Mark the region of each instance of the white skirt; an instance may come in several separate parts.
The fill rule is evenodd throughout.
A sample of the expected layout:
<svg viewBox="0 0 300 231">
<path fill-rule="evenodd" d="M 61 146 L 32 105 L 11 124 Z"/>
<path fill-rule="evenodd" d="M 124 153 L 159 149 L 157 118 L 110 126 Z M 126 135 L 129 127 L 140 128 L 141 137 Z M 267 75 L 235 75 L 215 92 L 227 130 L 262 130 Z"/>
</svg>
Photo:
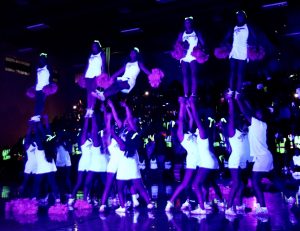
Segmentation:
<svg viewBox="0 0 300 231">
<path fill-rule="evenodd" d="M 107 155 L 101 153 L 100 148 L 101 147 L 96 147 L 92 146 L 91 149 L 91 155 L 90 164 L 88 168 L 88 171 L 99 172 L 106 172 L 107 168 L 107 164 L 108 160 L 107 159 Z"/>
<path fill-rule="evenodd" d="M 253 170 L 251 171 L 258 172 L 268 172 L 272 170 L 273 168 L 273 159 L 272 154 L 268 153 L 270 154 L 263 155 L 259 155 L 254 157 L 254 161 Z"/>
<path fill-rule="evenodd" d="M 41 174 L 53 172 L 56 172 L 57 170 L 54 160 L 52 158 L 52 162 L 51 163 L 46 160 L 45 154 L 44 150 L 36 150 L 36 154 L 37 166 L 36 174 Z"/>
<path fill-rule="evenodd" d="M 29 160 L 29 158 L 26 162 L 24 170 L 24 173 L 28 174 L 32 174 L 30 173 L 35 174 L 37 171 L 37 163 L 35 159 L 33 160 Z"/>
<path fill-rule="evenodd" d="M 132 157 L 127 157 L 123 155 L 119 163 L 116 179 L 119 180 L 128 180 L 137 179 L 141 178 L 141 175 L 138 163 L 139 163 L 139 161 L 138 154 L 136 154 Z"/>
</svg>

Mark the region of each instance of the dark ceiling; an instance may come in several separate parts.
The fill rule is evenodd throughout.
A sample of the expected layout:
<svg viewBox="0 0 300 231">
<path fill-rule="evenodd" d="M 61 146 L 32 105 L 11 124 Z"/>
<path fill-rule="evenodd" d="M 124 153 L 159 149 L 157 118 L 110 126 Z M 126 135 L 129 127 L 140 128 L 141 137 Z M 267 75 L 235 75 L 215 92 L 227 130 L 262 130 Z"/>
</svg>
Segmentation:
<svg viewBox="0 0 300 231">
<path fill-rule="evenodd" d="M 75 65 L 86 60 L 91 41 L 98 38 L 103 46 L 111 47 L 112 53 L 126 50 L 130 47 L 136 45 L 149 52 L 165 52 L 171 50 L 177 34 L 182 28 L 182 23 L 185 16 L 193 15 L 197 21 L 196 26 L 202 30 L 208 44 L 211 49 L 217 45 L 229 26 L 234 24 L 234 12 L 239 9 L 245 9 L 249 17 L 249 21 L 257 25 L 275 47 L 279 50 L 298 54 L 300 50 L 300 14 L 298 1 L 288 1 L 288 6 L 263 9 L 262 5 L 268 3 L 283 2 L 279 0 L 227 0 L 143 0 L 86 0 L 82 1 L 70 0 L 8 0 L 1 1 L 0 16 L 0 50 L 1 54 L 27 54 L 46 50 L 51 54 L 63 60 L 68 60 L 68 64 Z M 44 24 L 45 29 L 29 30 L 25 27 L 36 24 Z M 140 28 L 139 31 L 124 33 L 120 32 L 131 28 Z M 294 33 L 299 31 L 299 35 Z"/>
</svg>

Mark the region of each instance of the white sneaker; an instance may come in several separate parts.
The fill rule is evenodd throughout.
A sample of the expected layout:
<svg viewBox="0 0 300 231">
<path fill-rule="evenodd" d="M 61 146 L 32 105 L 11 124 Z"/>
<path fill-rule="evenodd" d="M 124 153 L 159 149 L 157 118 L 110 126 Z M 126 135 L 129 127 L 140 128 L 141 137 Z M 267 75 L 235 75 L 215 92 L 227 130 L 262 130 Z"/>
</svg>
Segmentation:
<svg viewBox="0 0 300 231">
<path fill-rule="evenodd" d="M 132 197 L 132 205 L 134 208 L 139 206 L 139 201 L 137 200 L 139 196 L 139 194 L 133 194 Z"/>
<path fill-rule="evenodd" d="M 172 167 L 171 161 L 166 161 L 164 164 L 164 168 L 167 170 L 171 169 Z"/>
<path fill-rule="evenodd" d="M 107 205 L 101 205 L 99 209 L 100 214 L 101 213 L 105 212 L 106 206 Z"/>
<path fill-rule="evenodd" d="M 286 200 L 288 204 L 293 205 L 295 202 L 296 201 L 294 197 L 291 196 Z"/>
<path fill-rule="evenodd" d="M 126 208 L 125 207 L 121 207 L 121 206 L 114 211 L 117 213 L 125 213 L 126 212 Z"/>
<path fill-rule="evenodd" d="M 148 205 L 147 203 L 147 209 L 153 209 L 154 207 L 154 205 L 151 201 Z"/>
<path fill-rule="evenodd" d="M 216 199 L 216 203 L 219 209 L 220 208 L 225 208 L 225 203 L 223 201 L 217 200 Z"/>
<path fill-rule="evenodd" d="M 35 122 L 40 122 L 40 115 L 36 115 L 31 117 L 30 121 Z"/>
<path fill-rule="evenodd" d="M 204 208 L 207 210 L 212 210 L 213 209 L 210 203 L 208 202 L 204 202 Z"/>
<path fill-rule="evenodd" d="M 191 208 L 191 206 L 188 199 L 182 204 L 181 209 L 182 210 L 190 210 Z"/>
<path fill-rule="evenodd" d="M 144 170 L 146 169 L 145 160 L 142 161 L 144 162 L 139 162 L 139 169 Z"/>
<path fill-rule="evenodd" d="M 174 206 L 173 203 L 169 201 L 167 201 L 167 206 L 166 204 L 165 211 L 168 212 L 172 209 L 171 208 L 175 207 Z"/>
<path fill-rule="evenodd" d="M 257 207 L 256 210 L 256 215 L 268 215 L 268 211 L 267 207 Z"/>
<path fill-rule="evenodd" d="M 167 213 L 165 213 L 169 222 L 170 221 L 173 219 L 173 214 L 167 211 L 165 212 Z"/>
<path fill-rule="evenodd" d="M 152 160 L 150 158 L 150 169 L 154 169 L 153 170 L 158 168 L 156 159 Z"/>
<path fill-rule="evenodd" d="M 75 199 L 73 198 L 69 198 L 68 201 L 68 205 L 71 206 L 74 204 Z"/>
<path fill-rule="evenodd" d="M 242 214 L 240 215 L 245 214 L 246 208 L 245 204 L 243 204 L 239 206 L 237 204 L 236 206 L 236 210 L 237 214 Z"/>
<path fill-rule="evenodd" d="M 233 209 L 233 207 L 226 209 L 225 212 L 226 215 L 235 216 L 236 216 L 236 213 Z"/>
<path fill-rule="evenodd" d="M 204 215 L 206 214 L 206 210 L 205 209 L 201 209 L 199 205 L 198 204 L 198 208 L 194 210 L 191 211 L 191 214 L 195 214 Z"/>
<path fill-rule="evenodd" d="M 229 96 L 227 97 L 232 97 L 234 93 L 234 91 L 233 91 L 229 88 L 226 94 Z"/>
</svg>

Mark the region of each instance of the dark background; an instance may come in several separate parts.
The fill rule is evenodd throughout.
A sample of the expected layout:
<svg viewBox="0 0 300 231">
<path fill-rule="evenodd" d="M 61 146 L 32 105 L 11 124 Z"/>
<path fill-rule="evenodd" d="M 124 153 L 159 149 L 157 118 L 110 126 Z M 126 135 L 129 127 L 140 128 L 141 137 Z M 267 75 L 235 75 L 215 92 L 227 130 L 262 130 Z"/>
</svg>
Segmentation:
<svg viewBox="0 0 300 231">
<path fill-rule="evenodd" d="M 247 1 L 235 0 L 224 1 L 216 0 L 115 0 L 104 1 L 88 0 L 83 1 L 65 0 L 8 0 L 0 2 L 0 130 L 0 149 L 13 145 L 26 132 L 27 122 L 33 112 L 33 101 L 25 96 L 26 89 L 35 83 L 35 65 L 39 52 L 47 52 L 55 73 L 55 77 L 58 81 L 59 89 L 58 93 L 48 98 L 46 107 L 46 111 L 51 119 L 72 110 L 73 105 L 80 99 L 84 100 L 84 90 L 79 88 L 74 82 L 75 74 L 84 71 L 89 54 L 91 42 L 95 39 L 99 39 L 103 47 L 110 47 L 111 53 L 110 71 L 113 72 L 123 64 L 130 48 L 137 45 L 142 52 L 145 64 L 150 68 L 159 67 L 163 69 L 166 76 L 162 85 L 159 90 L 168 96 L 168 90 L 174 86 L 174 81 L 181 81 L 181 74 L 178 62 L 171 58 L 170 54 L 178 33 L 183 27 L 184 17 L 192 15 L 195 20 L 195 26 L 203 33 L 211 58 L 207 63 L 201 66 L 200 79 L 212 90 L 209 94 L 217 94 L 224 87 L 228 73 L 227 61 L 214 59 L 213 54 L 213 49 L 218 46 L 228 29 L 234 25 L 235 11 L 243 9 L 247 12 L 250 24 L 257 30 L 261 42 L 267 50 L 267 56 L 265 61 L 261 63 L 252 63 L 248 65 L 247 78 L 258 81 L 270 75 L 280 83 L 285 81 L 292 74 L 298 75 L 300 67 L 300 9 L 298 1 L 288 1 L 288 6 L 263 9 L 262 4 L 278 2 L 273 0 L 264 1 L 252 0 Z M 4 60 L 7 56 L 31 63 L 28 69 L 32 73 L 28 76 L 6 71 L 7 64 Z M 146 77 L 142 75 L 138 80 L 136 94 L 140 94 L 149 87 Z M 27 30 L 27 26 L 41 23 L 45 25 L 43 29 Z M 120 30 L 140 27 L 139 31 L 121 34 Z M 299 82 L 297 79 L 291 89 L 279 89 L 289 91 L 294 90 Z"/>
</svg>

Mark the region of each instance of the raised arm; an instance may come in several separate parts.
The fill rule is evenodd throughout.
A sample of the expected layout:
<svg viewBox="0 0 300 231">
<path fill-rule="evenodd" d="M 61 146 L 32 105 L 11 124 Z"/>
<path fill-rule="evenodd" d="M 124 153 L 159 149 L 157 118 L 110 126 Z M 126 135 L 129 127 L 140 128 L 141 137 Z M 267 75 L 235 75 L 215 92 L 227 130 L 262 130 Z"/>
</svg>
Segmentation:
<svg viewBox="0 0 300 231">
<path fill-rule="evenodd" d="M 86 141 L 88 137 L 87 136 L 88 130 L 87 132 L 88 128 L 89 118 L 87 117 L 85 117 L 84 121 L 84 125 L 82 129 L 80 141 L 80 145 L 83 145 Z"/>
<path fill-rule="evenodd" d="M 94 148 L 95 147 L 99 147 L 100 145 L 100 138 L 98 132 L 98 128 L 96 118 L 94 114 L 92 117 L 92 128 L 91 135 L 93 143 Z"/>
<path fill-rule="evenodd" d="M 136 131 L 137 131 L 137 127 L 135 119 L 132 114 L 132 112 L 130 108 L 126 103 L 127 102 L 123 101 L 121 103 L 122 108 L 123 106 L 126 112 L 126 118 L 129 125 L 131 129 L 131 130 Z"/>
<path fill-rule="evenodd" d="M 194 122 L 194 120 L 190 107 L 189 103 L 187 101 L 186 106 L 186 110 L 188 115 L 189 121 L 189 129 L 191 130 L 193 126 Z"/>
<path fill-rule="evenodd" d="M 251 123 L 251 119 L 253 115 L 252 109 L 250 104 L 246 102 L 242 95 L 241 94 L 237 94 L 236 96 L 236 100 L 240 109 L 242 113 L 245 117 L 249 123 Z"/>
<path fill-rule="evenodd" d="M 200 137 L 202 139 L 206 139 L 207 137 L 206 131 L 203 123 L 199 117 L 198 112 L 196 106 L 196 101 L 195 97 L 190 97 L 189 101 L 191 108 L 192 114 L 195 122 L 198 128 Z"/>
<path fill-rule="evenodd" d="M 227 132 L 228 137 L 232 138 L 235 134 L 235 130 L 234 115 L 235 112 L 233 97 L 228 95 L 225 97 L 227 98 L 228 106 L 228 118 Z"/>
<path fill-rule="evenodd" d="M 123 125 L 122 121 L 119 119 L 121 118 L 119 118 L 114 105 L 112 101 L 111 100 L 107 100 L 109 101 L 107 102 L 109 107 L 111 108 L 112 114 L 113 117 L 116 122 L 118 127 L 121 128 Z"/>
<path fill-rule="evenodd" d="M 184 118 L 186 110 L 185 98 L 181 97 L 179 97 L 179 100 L 178 98 L 180 108 L 179 109 L 178 122 L 177 120 L 178 126 L 177 131 L 177 135 L 179 142 L 182 142 L 184 138 L 184 130 L 183 132 L 184 124 Z"/>
<path fill-rule="evenodd" d="M 125 71 L 126 65 L 125 65 L 121 68 L 111 76 L 111 78 L 116 79 L 116 78 L 121 76 Z"/>
</svg>

